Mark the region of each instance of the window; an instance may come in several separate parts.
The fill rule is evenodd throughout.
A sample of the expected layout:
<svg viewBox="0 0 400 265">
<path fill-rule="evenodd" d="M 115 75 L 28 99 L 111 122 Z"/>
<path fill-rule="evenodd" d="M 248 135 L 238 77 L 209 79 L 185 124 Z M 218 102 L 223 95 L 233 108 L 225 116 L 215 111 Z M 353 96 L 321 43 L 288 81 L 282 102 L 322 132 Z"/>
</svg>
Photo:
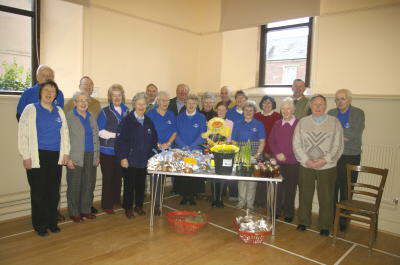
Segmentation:
<svg viewBox="0 0 400 265">
<path fill-rule="evenodd" d="M 294 79 L 300 79 L 305 80 L 307 87 L 309 84 L 310 60 L 310 55 L 312 32 L 312 26 L 313 18 L 306 17 L 270 23 L 261 27 L 261 44 L 259 78 L 259 87 L 284 87 L 291 86 Z"/>
<path fill-rule="evenodd" d="M 35 81 L 35 74 L 38 64 L 39 38 L 38 36 L 39 20 L 38 16 L 39 12 L 39 0 L 0 0 L 0 66 L 0 94 L 20 94 L 26 87 L 30 87 Z"/>
</svg>

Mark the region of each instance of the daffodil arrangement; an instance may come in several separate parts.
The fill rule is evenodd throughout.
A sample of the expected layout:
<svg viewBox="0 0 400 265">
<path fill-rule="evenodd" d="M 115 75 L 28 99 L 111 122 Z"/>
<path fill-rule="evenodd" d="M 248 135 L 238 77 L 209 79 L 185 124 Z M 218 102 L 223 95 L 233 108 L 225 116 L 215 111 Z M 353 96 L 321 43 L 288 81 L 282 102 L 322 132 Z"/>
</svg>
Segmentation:
<svg viewBox="0 0 400 265">
<path fill-rule="evenodd" d="M 231 128 L 225 125 L 225 120 L 221 118 L 216 117 L 207 122 L 207 131 L 201 135 L 203 138 L 207 139 L 207 145 L 212 146 L 225 143 L 231 134 Z"/>
<path fill-rule="evenodd" d="M 224 154 L 236 153 L 240 150 L 239 149 L 237 146 L 228 144 L 223 144 L 219 145 L 214 145 L 210 150 L 211 152 L 216 153 L 226 153 Z"/>
</svg>

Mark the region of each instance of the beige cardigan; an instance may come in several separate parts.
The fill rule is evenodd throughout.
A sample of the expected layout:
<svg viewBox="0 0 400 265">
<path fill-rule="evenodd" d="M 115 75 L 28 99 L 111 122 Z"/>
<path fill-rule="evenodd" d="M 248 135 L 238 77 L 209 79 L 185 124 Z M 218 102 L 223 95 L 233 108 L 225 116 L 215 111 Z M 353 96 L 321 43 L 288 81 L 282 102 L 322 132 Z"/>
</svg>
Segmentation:
<svg viewBox="0 0 400 265">
<path fill-rule="evenodd" d="M 25 108 L 20 118 L 18 126 L 18 148 L 19 152 L 24 160 L 31 158 L 32 162 L 32 168 L 40 168 L 38 146 L 37 132 L 36 123 L 36 107 L 32 104 L 28 104 Z M 68 128 L 67 122 L 62 108 L 57 106 L 58 110 L 62 123 L 60 131 L 61 135 L 60 151 L 58 164 L 61 166 L 64 155 L 69 155 L 70 149 L 69 133 Z"/>
</svg>

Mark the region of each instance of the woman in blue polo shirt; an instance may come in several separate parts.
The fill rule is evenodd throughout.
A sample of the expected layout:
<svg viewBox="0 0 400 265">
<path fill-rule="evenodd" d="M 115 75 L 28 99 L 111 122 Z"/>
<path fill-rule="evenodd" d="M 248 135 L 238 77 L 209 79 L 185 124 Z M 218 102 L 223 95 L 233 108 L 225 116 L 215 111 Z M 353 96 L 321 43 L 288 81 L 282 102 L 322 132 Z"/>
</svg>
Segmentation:
<svg viewBox="0 0 400 265">
<path fill-rule="evenodd" d="M 204 140 L 201 135 L 207 130 L 206 117 L 197 111 L 198 99 L 196 95 L 191 94 L 188 97 L 186 104 L 186 111 L 179 114 L 177 118 L 177 136 L 175 140 L 175 143 L 178 148 L 193 150 L 200 150 Z M 183 205 L 189 203 L 192 205 L 196 204 L 194 200 L 194 195 L 198 192 L 201 185 L 201 180 L 187 177 L 177 177 L 176 181 L 178 193 L 182 196 L 181 204 Z"/>
<path fill-rule="evenodd" d="M 175 140 L 177 134 L 176 123 L 176 119 L 175 115 L 172 111 L 168 110 L 169 100 L 169 94 L 163 91 L 159 91 L 157 99 L 157 108 L 149 110 L 146 114 L 152 121 L 155 127 L 157 133 L 158 139 L 158 148 L 162 150 L 170 148 Z M 159 208 L 160 202 L 161 185 L 161 181 L 158 182 L 157 189 L 155 209 L 155 215 L 161 215 L 161 209 Z"/>
<path fill-rule="evenodd" d="M 132 106 L 134 110 L 121 121 L 119 133 L 115 145 L 115 153 L 124 171 L 124 177 L 123 206 L 127 218 L 130 219 L 134 217 L 133 210 L 139 215 L 145 215 L 143 208 L 146 175 L 148 159 L 156 153 L 157 145 L 157 133 L 153 123 L 145 113 L 147 105 L 146 100 L 146 94 L 143 92 L 136 94 L 132 100 Z M 133 201 L 135 201 L 135 206 L 133 209 Z"/>
<path fill-rule="evenodd" d="M 20 153 L 23 158 L 23 165 L 27 172 L 28 181 L 31 189 L 31 200 L 32 222 L 33 227 L 39 236 L 48 236 L 47 228 L 54 233 L 60 232 L 60 228 L 57 225 L 57 209 L 60 197 L 59 193 L 62 169 L 61 165 L 66 165 L 69 159 L 70 146 L 67 122 L 63 110 L 53 103 L 59 91 L 56 83 L 52 81 L 47 81 L 39 85 L 39 102 L 27 105 L 22 113 L 18 127 L 18 148 Z"/>
<path fill-rule="evenodd" d="M 113 84 L 108 91 L 108 96 L 109 106 L 103 108 L 99 115 L 97 122 L 98 123 L 100 142 L 100 163 L 102 174 L 102 195 L 101 204 L 103 211 L 109 214 L 114 214 L 113 208 L 121 205 L 122 168 L 121 168 L 120 163 L 115 156 L 114 145 L 118 127 L 123 117 L 127 116 L 128 109 L 125 103 L 125 96 L 123 87 L 119 84 Z"/>
<path fill-rule="evenodd" d="M 94 220 L 95 216 L 91 212 L 91 207 L 96 179 L 96 168 L 99 163 L 99 146 L 98 127 L 95 119 L 88 110 L 89 102 L 90 98 L 87 92 L 79 91 L 74 94 L 73 100 L 75 107 L 66 116 L 69 128 L 70 142 L 71 147 L 70 152 L 70 159 L 67 165 L 67 197 L 69 216 L 75 222 L 79 222 L 83 221 L 83 217 Z"/>
<path fill-rule="evenodd" d="M 240 121 L 234 123 L 232 135 L 232 141 L 240 146 L 250 141 L 251 145 L 251 155 L 256 159 L 260 157 L 264 148 L 266 135 L 264 127 L 262 123 L 252 117 L 256 111 L 256 106 L 254 102 L 248 101 L 243 105 L 243 109 L 244 119 Z M 239 195 L 239 202 L 237 206 L 239 208 L 246 208 L 251 210 L 254 209 L 255 191 L 256 193 L 257 182 L 245 181 L 239 181 L 238 185 Z"/>
<path fill-rule="evenodd" d="M 243 107 L 248 98 L 244 91 L 240 90 L 235 93 L 235 97 L 236 105 L 228 110 L 227 115 L 226 113 L 226 118 L 230 120 L 234 123 L 239 121 L 243 119 Z"/>
</svg>

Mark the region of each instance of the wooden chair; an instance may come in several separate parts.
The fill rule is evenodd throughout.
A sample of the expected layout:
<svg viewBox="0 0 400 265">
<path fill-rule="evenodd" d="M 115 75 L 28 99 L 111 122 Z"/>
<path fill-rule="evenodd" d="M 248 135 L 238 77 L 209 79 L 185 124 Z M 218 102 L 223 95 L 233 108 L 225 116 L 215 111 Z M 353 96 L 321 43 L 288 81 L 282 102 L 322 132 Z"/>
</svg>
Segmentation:
<svg viewBox="0 0 400 265">
<path fill-rule="evenodd" d="M 369 244 L 369 254 L 372 254 L 372 243 L 376 240 L 378 224 L 378 218 L 380 205 L 388 172 L 388 169 L 381 169 L 372 167 L 360 166 L 356 166 L 348 164 L 346 168 L 347 170 L 348 199 L 340 202 L 336 204 L 336 211 L 334 223 L 334 227 L 333 244 L 336 241 L 340 217 L 351 219 L 369 224 L 370 229 Z M 351 175 L 352 171 L 362 172 L 374 174 L 377 177 L 381 176 L 379 186 L 369 185 L 371 184 L 353 183 L 351 181 Z M 354 194 L 359 194 L 375 198 L 375 203 L 369 203 L 364 201 L 352 199 Z"/>
</svg>

